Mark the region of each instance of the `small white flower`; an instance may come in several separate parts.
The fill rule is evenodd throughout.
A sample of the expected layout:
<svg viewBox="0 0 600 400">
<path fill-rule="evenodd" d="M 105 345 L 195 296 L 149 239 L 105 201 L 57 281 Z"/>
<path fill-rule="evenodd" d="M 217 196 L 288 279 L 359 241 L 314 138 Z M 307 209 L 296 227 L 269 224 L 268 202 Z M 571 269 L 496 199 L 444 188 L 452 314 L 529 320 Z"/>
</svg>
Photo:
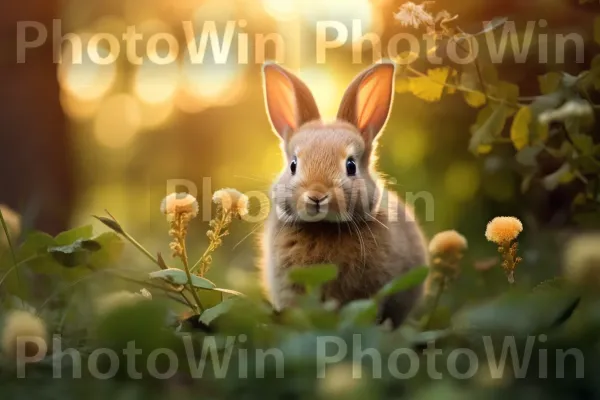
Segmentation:
<svg viewBox="0 0 600 400">
<path fill-rule="evenodd" d="M 13 358 L 20 356 L 25 356 L 29 362 L 37 362 L 44 358 L 47 352 L 48 347 L 47 343 L 48 339 L 48 334 L 45 322 L 37 316 L 27 311 L 15 310 L 8 313 L 5 319 L 1 339 L 1 351 L 7 356 Z M 19 345 L 25 345 L 25 349 L 19 349 Z"/>
<path fill-rule="evenodd" d="M 160 208 L 161 212 L 169 217 L 172 217 L 178 214 L 187 214 L 190 219 L 195 218 L 198 214 L 199 208 L 198 203 L 195 197 L 187 193 L 172 193 L 163 199 Z"/>
<path fill-rule="evenodd" d="M 245 216 L 248 212 L 248 204 L 249 200 L 247 196 L 235 189 L 226 188 L 216 191 L 213 195 L 213 202 L 219 205 L 227 212 L 231 212 L 240 216 Z"/>
<path fill-rule="evenodd" d="M 149 298 L 143 293 L 144 289 L 141 292 L 137 293 L 126 291 L 120 291 L 107 294 L 97 299 L 96 298 L 95 308 L 98 315 L 104 316 L 109 314 L 118 309 L 125 307 L 130 307 L 136 305 L 139 301 L 151 299 L 151 294 Z"/>
<path fill-rule="evenodd" d="M 597 288 L 600 284 L 600 233 L 587 233 L 578 236 L 567 242 L 563 257 L 564 261 L 565 275 L 573 283 L 584 286 L 591 286 Z"/>
<path fill-rule="evenodd" d="M 435 24 L 434 17 L 424 9 L 432 2 L 428 1 L 418 5 L 409 1 L 402 5 L 399 10 L 393 17 L 400 22 L 404 26 L 411 26 L 418 29 L 422 24 L 430 26 Z"/>
</svg>

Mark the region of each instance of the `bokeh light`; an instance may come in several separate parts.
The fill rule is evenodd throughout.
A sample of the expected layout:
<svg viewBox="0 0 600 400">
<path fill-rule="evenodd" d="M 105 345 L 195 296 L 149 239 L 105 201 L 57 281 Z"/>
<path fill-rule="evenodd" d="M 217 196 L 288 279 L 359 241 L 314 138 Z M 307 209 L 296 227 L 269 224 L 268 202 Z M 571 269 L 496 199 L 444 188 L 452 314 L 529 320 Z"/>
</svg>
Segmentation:
<svg viewBox="0 0 600 400">
<path fill-rule="evenodd" d="M 292 18 L 295 14 L 298 8 L 298 4 L 301 4 L 296 0 L 262 0 L 263 6 L 267 12 L 273 17 L 277 19 L 282 19 L 284 20 Z M 310 1 L 307 2 L 310 3 Z"/>
<path fill-rule="evenodd" d="M 84 120 L 92 118 L 96 113 L 102 101 L 98 99 L 88 100 L 83 100 L 76 97 L 68 91 L 62 90 L 60 94 L 60 102 L 64 112 L 69 117 L 76 120 Z"/>
<path fill-rule="evenodd" d="M 88 101 L 100 99 L 112 89 L 117 77 L 117 68 L 115 63 L 100 65 L 91 61 L 87 55 L 86 49 L 90 34 L 80 34 L 81 38 L 82 46 L 74 45 L 70 42 L 66 43 L 63 49 L 62 56 L 62 62 L 59 66 L 58 71 L 58 79 L 62 89 L 66 91 L 71 95 L 79 99 Z M 108 57 L 109 51 L 102 47 L 96 49 L 101 58 Z"/>
<path fill-rule="evenodd" d="M 172 63 L 164 65 L 158 65 L 146 60 L 138 69 L 135 77 L 134 90 L 139 99 L 146 103 L 152 104 L 163 103 L 171 100 L 178 86 L 180 73 L 179 67 L 177 63 Z"/>
<path fill-rule="evenodd" d="M 343 89 L 336 82 L 335 76 L 323 67 L 314 67 L 304 68 L 298 71 L 298 76 L 307 84 L 314 96 L 322 116 L 325 119 L 335 119 L 343 93 Z"/>
<path fill-rule="evenodd" d="M 108 98 L 103 102 L 99 109 L 94 122 L 94 134 L 99 143 L 107 147 L 114 148 L 119 148 L 124 147 L 129 144 L 138 132 L 141 126 L 142 120 L 141 110 L 136 98 L 128 94 L 121 93 Z"/>
<path fill-rule="evenodd" d="M 400 132 L 389 132 L 387 136 L 393 136 L 392 141 L 392 147 L 391 151 L 395 164 L 402 167 L 410 167 L 417 166 L 423 161 L 428 149 L 427 135 L 418 128 L 409 128 Z"/>
<path fill-rule="evenodd" d="M 238 91 L 244 77 L 244 66 L 232 61 L 225 64 L 215 64 L 211 57 L 207 57 L 204 63 L 198 63 L 192 62 L 189 58 L 185 60 L 182 68 L 183 82 L 182 82 L 184 89 L 194 96 L 213 104 L 219 104 L 225 99 L 229 98 L 232 92 Z"/>
<path fill-rule="evenodd" d="M 360 24 L 363 34 L 375 29 L 375 18 L 372 3 L 368 0 L 329 0 L 327 1 L 302 1 L 302 7 L 301 11 L 304 18 L 310 23 L 316 25 L 320 21 L 338 21 L 344 25 L 348 31 L 351 39 L 354 24 Z"/>
<path fill-rule="evenodd" d="M 140 104 L 142 123 L 142 127 L 148 129 L 153 129 L 161 126 L 168 122 L 174 111 L 175 105 L 172 100 L 161 103 L 152 104 L 143 102 Z"/>
<path fill-rule="evenodd" d="M 466 201 L 471 200 L 479 189 L 480 185 L 480 177 L 479 170 L 476 164 L 472 162 L 458 162 L 450 165 L 446 172 L 444 182 L 444 187 L 449 196 L 458 201 Z"/>
</svg>

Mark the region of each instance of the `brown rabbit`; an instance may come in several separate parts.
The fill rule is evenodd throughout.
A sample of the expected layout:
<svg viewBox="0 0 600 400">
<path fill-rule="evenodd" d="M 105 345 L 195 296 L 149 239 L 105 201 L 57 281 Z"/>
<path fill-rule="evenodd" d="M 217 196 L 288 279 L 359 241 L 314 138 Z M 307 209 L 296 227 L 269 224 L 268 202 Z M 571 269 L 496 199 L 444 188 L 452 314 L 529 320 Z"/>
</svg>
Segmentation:
<svg viewBox="0 0 600 400">
<path fill-rule="evenodd" d="M 273 128 L 281 139 L 286 165 L 273 188 L 273 206 L 263 237 L 263 281 L 274 308 L 280 310 L 293 304 L 294 295 L 302 290 L 289 282 L 286 275 L 291 268 L 326 263 L 336 264 L 339 269 L 338 278 L 323 288 L 323 299 L 334 299 L 342 305 L 356 299 L 369 298 L 388 282 L 412 269 L 427 264 L 427 253 L 424 237 L 412 214 L 398 198 L 384 189 L 373 169 L 375 140 L 386 123 L 393 101 L 395 68 L 393 63 L 387 61 L 375 65 L 358 76 L 345 92 L 335 123 L 322 123 L 316 103 L 309 89 L 299 78 L 276 64 L 268 63 L 263 68 L 266 105 Z M 392 296 L 381 305 L 379 321 L 390 319 L 395 327 L 402 322 L 420 296 L 421 287 Z"/>
</svg>

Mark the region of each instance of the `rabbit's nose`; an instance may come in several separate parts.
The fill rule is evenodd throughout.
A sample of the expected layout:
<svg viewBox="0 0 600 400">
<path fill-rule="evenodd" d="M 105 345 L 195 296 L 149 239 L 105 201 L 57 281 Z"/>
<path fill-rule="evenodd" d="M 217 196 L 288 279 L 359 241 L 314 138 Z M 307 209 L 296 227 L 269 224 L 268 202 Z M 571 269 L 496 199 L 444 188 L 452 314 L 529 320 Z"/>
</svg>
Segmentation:
<svg viewBox="0 0 600 400">
<path fill-rule="evenodd" d="M 320 205 L 326 203 L 327 199 L 328 200 L 329 196 L 328 194 L 324 194 L 317 192 L 307 192 L 305 196 L 308 200 L 316 205 Z"/>
</svg>

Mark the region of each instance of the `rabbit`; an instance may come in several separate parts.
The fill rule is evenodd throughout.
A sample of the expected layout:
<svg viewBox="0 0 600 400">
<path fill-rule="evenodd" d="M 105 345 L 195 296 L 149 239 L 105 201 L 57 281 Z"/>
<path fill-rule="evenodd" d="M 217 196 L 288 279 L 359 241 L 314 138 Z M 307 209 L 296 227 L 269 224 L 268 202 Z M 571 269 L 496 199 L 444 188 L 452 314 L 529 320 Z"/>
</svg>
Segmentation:
<svg viewBox="0 0 600 400">
<path fill-rule="evenodd" d="M 345 92 L 335 122 L 323 122 L 314 98 L 307 86 L 296 76 L 277 64 L 268 62 L 263 65 L 263 85 L 266 109 L 274 132 L 279 136 L 285 159 L 285 167 L 272 187 L 272 206 L 262 236 L 262 279 L 266 294 L 275 310 L 280 311 L 293 305 L 295 296 L 304 289 L 290 282 L 287 275 L 291 268 L 327 263 L 338 266 L 338 277 L 323 286 L 322 300 L 334 300 L 341 306 L 354 300 L 370 298 L 387 283 L 415 268 L 429 263 L 425 237 L 412 212 L 395 195 L 384 188 L 374 168 L 376 141 L 387 122 L 393 102 L 395 74 L 395 63 L 384 60 L 359 74 Z M 395 328 L 401 324 L 421 296 L 422 288 L 417 287 L 385 299 L 379 306 L 378 322 L 389 320 Z"/>
</svg>

